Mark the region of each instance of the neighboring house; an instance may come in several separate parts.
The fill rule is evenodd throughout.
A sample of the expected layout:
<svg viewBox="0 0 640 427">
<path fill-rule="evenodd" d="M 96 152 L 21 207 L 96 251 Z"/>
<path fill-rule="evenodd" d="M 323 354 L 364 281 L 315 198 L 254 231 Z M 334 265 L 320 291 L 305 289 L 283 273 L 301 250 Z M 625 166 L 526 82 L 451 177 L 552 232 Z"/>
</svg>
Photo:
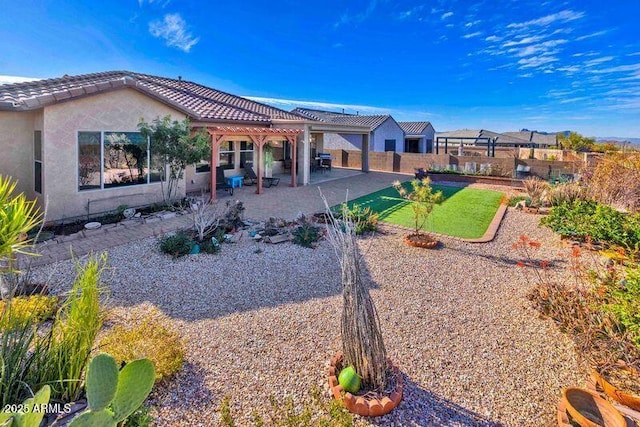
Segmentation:
<svg viewBox="0 0 640 427">
<path fill-rule="evenodd" d="M 558 139 L 557 134 L 553 133 L 544 133 L 535 131 L 523 130 L 516 132 L 504 132 L 503 134 L 508 136 L 517 137 L 517 138 L 530 141 L 533 145 L 533 148 L 539 148 L 558 147 Z"/>
<path fill-rule="evenodd" d="M 389 115 L 368 115 L 350 114 L 319 110 L 300 108 L 295 108 L 292 112 L 314 120 L 329 124 L 334 124 L 354 126 L 364 126 L 370 128 L 369 147 L 369 151 L 387 151 L 402 152 L 404 149 L 404 132 L 397 122 Z M 362 150 L 362 139 L 360 135 L 354 135 L 347 133 L 325 133 L 323 143 L 323 149 Z"/>
<path fill-rule="evenodd" d="M 486 147 L 487 142 L 487 138 L 495 142 L 496 147 L 532 147 L 532 142 L 527 139 L 505 133 L 499 133 L 483 129 L 476 130 L 468 129 L 444 132 L 435 133 L 436 141 L 439 141 L 440 147 L 444 146 L 446 137 L 448 147 L 456 147 L 461 144 L 466 145 L 481 145 Z"/>
<path fill-rule="evenodd" d="M 193 128 L 204 128 L 212 135 L 214 163 L 227 169 L 228 175 L 242 174 L 245 161 L 254 160 L 254 156 L 267 142 L 273 146 L 274 160 L 297 159 L 291 169 L 291 185 L 297 185 L 299 171 L 303 184 L 309 183 L 310 140 L 315 137 L 321 139 L 325 130 L 350 132 L 367 141 L 369 132 L 367 127 L 322 124 L 324 130 L 315 130 L 317 121 L 289 112 L 187 81 L 124 71 L 114 71 L 34 81 L 0 86 L 0 173 L 18 179 L 18 189 L 30 199 L 37 199 L 42 206 L 48 200 L 47 220 L 52 221 L 84 216 L 107 211 L 121 205 L 138 206 L 162 201 L 161 175 L 162 165 L 138 130 L 140 119 L 150 122 L 156 118 L 168 115 L 177 120 L 190 119 Z M 184 181 L 179 184 L 178 196 L 183 196 L 189 191 L 207 190 L 216 180 L 208 161 L 187 168 Z M 368 152 L 363 152 L 363 170 L 368 170 Z"/>
<path fill-rule="evenodd" d="M 405 134 L 404 152 L 411 153 L 433 153 L 433 144 L 435 133 L 434 129 L 430 122 L 426 121 L 424 122 L 398 122 Z"/>
</svg>

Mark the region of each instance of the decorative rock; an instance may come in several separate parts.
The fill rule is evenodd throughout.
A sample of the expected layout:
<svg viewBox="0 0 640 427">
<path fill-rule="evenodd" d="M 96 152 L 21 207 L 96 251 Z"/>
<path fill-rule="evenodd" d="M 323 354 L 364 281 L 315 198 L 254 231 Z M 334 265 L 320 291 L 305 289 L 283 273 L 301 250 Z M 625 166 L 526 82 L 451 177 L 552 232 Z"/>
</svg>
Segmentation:
<svg viewBox="0 0 640 427">
<path fill-rule="evenodd" d="M 129 219 L 135 216 L 136 214 L 136 210 L 133 208 L 128 208 L 123 210 L 123 216 L 127 219 Z"/>
<path fill-rule="evenodd" d="M 95 222 L 89 222 L 84 225 L 84 228 L 88 230 L 93 230 L 98 229 L 103 225 L 99 222 Z"/>
</svg>

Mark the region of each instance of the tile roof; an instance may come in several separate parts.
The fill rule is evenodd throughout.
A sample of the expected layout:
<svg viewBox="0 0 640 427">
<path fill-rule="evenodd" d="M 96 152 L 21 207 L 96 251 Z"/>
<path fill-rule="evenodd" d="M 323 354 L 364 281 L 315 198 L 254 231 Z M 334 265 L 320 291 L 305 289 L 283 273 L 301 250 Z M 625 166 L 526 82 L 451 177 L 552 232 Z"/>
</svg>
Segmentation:
<svg viewBox="0 0 640 427">
<path fill-rule="evenodd" d="M 392 116 L 388 115 L 359 115 L 319 110 L 301 108 L 297 108 L 291 111 L 296 114 L 301 115 L 310 119 L 328 123 L 362 126 L 366 126 L 373 130 L 380 126 L 384 122 Z"/>
<path fill-rule="evenodd" d="M 423 135 L 430 123 L 431 122 L 425 121 L 420 121 L 416 122 L 397 122 L 402 129 L 407 135 Z"/>
<path fill-rule="evenodd" d="M 97 93 L 129 87 L 140 91 L 183 112 L 194 120 L 205 121 L 215 121 L 268 122 L 279 119 L 305 121 L 306 117 L 204 86 L 193 82 L 125 71 L 113 71 L 41 80 L 23 83 L 0 85 L 0 110 L 32 110 L 56 103 Z"/>
</svg>

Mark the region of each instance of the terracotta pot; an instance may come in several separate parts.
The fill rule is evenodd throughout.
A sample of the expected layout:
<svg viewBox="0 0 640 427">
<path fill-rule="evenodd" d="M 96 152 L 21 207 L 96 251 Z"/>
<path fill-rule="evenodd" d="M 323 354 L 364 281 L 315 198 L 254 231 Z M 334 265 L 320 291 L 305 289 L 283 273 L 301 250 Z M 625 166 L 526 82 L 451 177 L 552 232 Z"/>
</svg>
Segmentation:
<svg viewBox="0 0 640 427">
<path fill-rule="evenodd" d="M 404 241 L 406 245 L 417 247 L 429 249 L 435 248 L 439 242 L 433 237 L 427 234 L 419 233 L 411 233 L 403 236 Z"/>
<path fill-rule="evenodd" d="M 563 398 L 566 410 L 574 421 L 583 427 L 626 427 L 627 423 L 622 414 L 609 403 L 596 394 L 585 389 L 574 387 L 569 387 L 563 390 Z"/>
<path fill-rule="evenodd" d="M 613 399 L 630 408 L 637 411 L 640 411 L 640 396 L 634 395 L 619 389 L 609 382 L 599 373 L 598 369 L 592 369 L 592 377 L 596 384 L 601 387 L 606 394 Z M 617 364 L 616 369 L 621 369 L 637 374 L 634 368 L 627 366 L 624 362 L 620 361 Z"/>
<path fill-rule="evenodd" d="M 329 387 L 334 398 L 343 402 L 346 408 L 351 412 L 359 415 L 372 417 L 385 415 L 391 412 L 401 401 L 403 394 L 403 378 L 398 368 L 392 364 L 391 360 L 387 359 L 388 366 L 394 377 L 396 385 L 395 389 L 387 396 L 380 398 L 365 396 L 354 395 L 344 391 L 338 382 L 339 368 L 341 366 L 343 355 L 340 351 L 331 361 L 329 369 Z"/>
</svg>

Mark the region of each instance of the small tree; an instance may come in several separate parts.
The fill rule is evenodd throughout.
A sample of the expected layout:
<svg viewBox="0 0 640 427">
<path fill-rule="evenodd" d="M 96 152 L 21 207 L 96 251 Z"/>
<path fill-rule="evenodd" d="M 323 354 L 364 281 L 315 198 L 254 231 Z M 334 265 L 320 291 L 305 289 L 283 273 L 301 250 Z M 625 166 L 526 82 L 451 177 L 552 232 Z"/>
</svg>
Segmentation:
<svg viewBox="0 0 640 427">
<path fill-rule="evenodd" d="M 175 195 L 179 182 L 184 176 L 184 171 L 189 164 L 194 164 L 207 157 L 210 152 L 209 137 L 203 129 L 192 135 L 188 118 L 182 121 L 172 120 L 169 115 L 161 119 L 156 117 L 150 125 L 143 120 L 137 125 L 143 135 L 150 138 L 150 148 L 152 156 L 157 156 L 164 161 L 160 172 L 163 177 L 167 166 L 169 170 L 166 193 L 163 185 L 162 190 L 165 203 L 170 203 Z"/>
<path fill-rule="evenodd" d="M 568 136 L 561 134 L 559 135 L 558 140 L 561 148 L 566 150 L 585 151 L 592 151 L 592 149 L 596 144 L 595 138 L 586 137 L 576 132 L 571 132 Z"/>
<path fill-rule="evenodd" d="M 432 212 L 434 205 L 442 202 L 444 198 L 441 191 L 433 192 L 430 179 L 427 177 L 421 180 L 415 179 L 411 181 L 412 190 L 408 191 L 399 181 L 394 181 L 393 186 L 403 199 L 410 201 L 414 216 L 414 222 L 415 234 L 420 234 L 426 223 L 428 216 Z"/>
</svg>

